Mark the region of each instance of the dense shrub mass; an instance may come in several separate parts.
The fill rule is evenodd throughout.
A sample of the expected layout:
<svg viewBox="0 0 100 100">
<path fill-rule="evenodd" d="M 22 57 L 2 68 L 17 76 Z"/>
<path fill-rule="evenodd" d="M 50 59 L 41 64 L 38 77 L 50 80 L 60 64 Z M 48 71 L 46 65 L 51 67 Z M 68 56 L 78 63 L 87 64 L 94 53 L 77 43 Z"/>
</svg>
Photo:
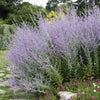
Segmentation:
<svg viewBox="0 0 100 100">
<path fill-rule="evenodd" d="M 8 42 L 9 43 L 11 38 L 12 38 L 13 35 L 15 31 L 15 25 L 11 25 L 3 24 L 4 25 L 0 25 L 0 49 L 6 49 L 6 43 L 4 42 Z M 9 37 L 9 38 L 8 39 L 8 37 Z"/>
<path fill-rule="evenodd" d="M 62 83 L 68 81 L 73 78 L 88 78 L 92 77 L 96 78 L 100 77 L 100 25 L 100 12 L 99 8 L 94 11 L 89 10 L 88 12 L 88 16 L 84 14 L 84 18 L 81 17 L 81 18 L 76 15 L 75 10 L 74 8 L 70 14 L 66 13 L 66 17 L 65 15 L 62 19 L 56 19 L 51 21 L 51 23 L 48 23 L 46 19 L 41 18 L 38 22 L 39 26 L 39 29 L 35 28 L 33 30 L 32 26 L 29 26 L 24 23 L 21 27 L 17 27 L 17 31 L 13 39 L 8 46 L 10 53 L 6 53 L 6 55 L 9 61 L 9 63 L 8 67 L 9 67 L 11 71 L 12 77 L 9 81 L 11 86 L 15 86 L 22 87 L 32 92 L 37 91 L 43 92 L 53 87 L 57 87 L 58 86 Z"/>
</svg>

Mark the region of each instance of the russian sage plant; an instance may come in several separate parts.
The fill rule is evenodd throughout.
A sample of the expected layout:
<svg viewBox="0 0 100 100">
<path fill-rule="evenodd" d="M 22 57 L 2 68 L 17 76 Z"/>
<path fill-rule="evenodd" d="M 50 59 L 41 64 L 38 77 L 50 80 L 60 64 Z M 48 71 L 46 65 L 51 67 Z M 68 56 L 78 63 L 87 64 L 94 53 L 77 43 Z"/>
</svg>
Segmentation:
<svg viewBox="0 0 100 100">
<path fill-rule="evenodd" d="M 18 30 L 14 36 L 13 35 L 13 39 L 10 43 L 7 48 L 10 52 L 11 53 L 6 53 L 6 56 L 9 62 L 8 67 L 10 68 L 12 76 L 9 80 L 11 86 L 15 86 L 22 87 L 28 90 L 28 91 L 35 92 L 35 91 L 44 92 L 50 88 L 59 86 L 63 82 L 68 81 L 72 78 L 78 78 L 83 76 L 84 75 L 84 71 L 88 73 L 89 73 L 90 76 L 94 75 L 94 77 L 98 77 L 100 76 L 99 71 L 100 73 L 100 65 L 99 61 L 100 57 L 100 17 L 100 10 L 98 9 L 97 8 L 95 12 L 91 13 L 91 10 L 88 11 L 88 17 L 87 15 L 83 18 L 78 17 L 74 9 L 71 10 L 73 11 L 68 14 L 67 12 L 65 17 L 64 15 L 64 18 L 53 20 L 49 24 L 47 20 L 40 17 L 40 19 L 38 22 L 39 26 L 37 30 L 36 26 L 33 30 L 33 27 L 28 25 L 27 26 L 24 22 L 21 27 L 17 26 L 17 30 Z"/>
</svg>

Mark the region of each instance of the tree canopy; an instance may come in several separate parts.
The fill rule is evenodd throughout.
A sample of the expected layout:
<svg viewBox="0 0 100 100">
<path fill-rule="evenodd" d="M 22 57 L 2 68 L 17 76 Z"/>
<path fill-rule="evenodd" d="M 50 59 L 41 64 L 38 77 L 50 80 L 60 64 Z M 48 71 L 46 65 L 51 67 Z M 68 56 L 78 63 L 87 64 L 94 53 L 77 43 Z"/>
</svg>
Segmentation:
<svg viewBox="0 0 100 100">
<path fill-rule="evenodd" d="M 32 5 L 31 3 L 27 2 L 20 2 L 23 0 L 0 0 L 0 22 L 4 23 L 1 21 L 3 20 L 7 22 L 5 23 L 12 24 L 15 19 L 17 23 L 17 24 L 21 24 L 22 22 L 22 20 L 29 23 L 29 24 L 32 23 L 33 15 L 36 17 L 37 16 L 37 12 L 38 14 L 40 10 L 44 16 L 46 14 L 42 11 L 46 9 L 42 8 L 44 7 Z M 31 14 L 32 19 L 30 17 Z M 31 11 L 32 9 L 32 13 Z"/>
<path fill-rule="evenodd" d="M 4 19 L 6 19 L 7 18 L 9 13 L 12 13 L 15 6 L 16 5 L 17 5 L 23 0 L 0 0 L 0 17 Z"/>
<path fill-rule="evenodd" d="M 46 8 L 49 12 L 53 10 L 54 11 L 60 7 L 62 6 L 60 6 L 58 5 L 62 3 L 62 5 L 63 9 L 67 3 L 68 6 L 67 7 L 71 6 L 72 4 L 77 10 L 77 15 L 82 16 L 83 16 L 84 10 L 93 9 L 94 5 L 96 5 L 100 7 L 100 0 L 78 0 L 74 2 L 71 0 L 48 0 L 46 7 Z"/>
<path fill-rule="evenodd" d="M 36 22 L 37 19 L 38 21 L 37 15 L 37 13 L 38 15 L 41 10 L 41 14 L 45 16 L 45 12 L 42 11 L 46 10 L 42 7 L 40 6 L 35 6 L 28 2 L 23 2 L 23 3 L 16 6 L 16 9 L 13 10 L 15 11 L 11 14 L 9 14 L 9 23 L 13 23 L 11 22 L 15 20 L 17 23 L 17 24 L 21 24 L 23 21 L 29 23 L 27 24 L 32 24 L 34 27 L 33 22 L 37 23 Z"/>
<path fill-rule="evenodd" d="M 49 11 L 53 10 L 54 12 L 55 10 L 58 6 L 58 4 L 63 3 L 67 1 L 70 1 L 68 0 L 48 0 L 46 7 L 47 10 Z"/>
<path fill-rule="evenodd" d="M 100 7 L 100 5 L 99 0 L 77 0 L 74 5 L 77 9 L 77 13 L 78 15 L 82 15 L 83 12 L 84 14 L 84 8 L 86 10 L 90 9 L 94 9 L 92 8 L 96 5 Z"/>
</svg>

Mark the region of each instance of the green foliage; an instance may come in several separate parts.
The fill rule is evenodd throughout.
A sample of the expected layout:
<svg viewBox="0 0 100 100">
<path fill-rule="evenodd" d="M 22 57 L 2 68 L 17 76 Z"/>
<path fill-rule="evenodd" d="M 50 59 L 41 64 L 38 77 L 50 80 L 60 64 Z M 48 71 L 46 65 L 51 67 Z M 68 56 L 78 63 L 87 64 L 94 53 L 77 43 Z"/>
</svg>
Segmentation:
<svg viewBox="0 0 100 100">
<path fill-rule="evenodd" d="M 81 44 L 79 44 L 81 45 L 77 47 L 77 53 L 78 51 L 77 55 L 76 52 L 72 55 L 74 56 L 70 58 L 66 53 L 66 55 L 62 55 L 62 56 L 56 53 L 53 54 L 53 57 L 50 58 L 50 61 L 52 66 L 56 65 L 56 68 L 62 77 L 62 79 L 61 77 L 63 83 L 66 82 L 67 82 L 74 78 L 78 79 L 79 77 L 83 79 L 94 78 L 95 78 L 95 79 L 100 77 L 100 45 L 99 47 L 95 47 L 91 53 L 91 49 L 89 50 L 88 48 L 87 52 L 85 51 L 84 50 L 85 47 Z M 56 82 L 53 82 L 53 84 L 56 84 Z M 55 78 L 54 78 L 55 80 L 57 79 Z"/>
<path fill-rule="evenodd" d="M 67 1 L 70 1 L 68 0 L 48 0 L 46 7 L 46 8 L 49 12 L 53 10 L 54 12 L 58 6 L 58 4 L 63 3 Z"/>
<path fill-rule="evenodd" d="M 76 4 L 72 4 L 76 7 L 74 8 L 77 8 L 77 15 L 79 16 L 83 16 L 85 12 L 84 11 L 89 9 L 93 9 L 94 5 L 98 6 L 99 8 L 100 6 L 99 0 L 88 0 L 90 1 L 86 0 L 78 0 L 74 3 Z"/>
<path fill-rule="evenodd" d="M 59 3 L 59 1 L 57 0 L 49 0 L 47 3 L 46 9 L 49 11 L 53 10 L 54 12 L 55 10 L 55 9 Z"/>
<path fill-rule="evenodd" d="M 11 38 L 12 38 L 13 35 L 15 31 L 15 25 L 11 25 L 3 24 L 4 25 L 0 25 L 0 49 L 6 49 L 6 45 L 5 42 L 8 42 L 9 43 Z"/>
<path fill-rule="evenodd" d="M 17 24 L 19 24 L 20 25 L 23 21 L 26 22 L 26 23 L 34 26 L 36 24 L 37 26 L 37 23 L 38 17 L 37 17 L 41 10 L 41 14 L 42 16 L 46 16 L 46 15 L 44 11 L 45 9 L 44 8 L 39 6 L 35 6 L 27 2 L 23 2 L 23 3 L 16 6 L 16 9 L 14 9 L 14 13 L 10 14 L 9 15 L 8 23 L 11 23 L 15 20 Z"/>
<path fill-rule="evenodd" d="M 0 25 L 7 23 L 6 22 L 5 20 L 1 19 L 0 20 Z"/>
<path fill-rule="evenodd" d="M 34 26 L 35 23 L 37 26 L 36 20 L 38 20 L 37 15 L 37 13 L 38 15 L 40 10 L 42 12 L 41 15 L 46 16 L 46 15 L 43 10 L 45 10 L 43 7 L 39 6 L 35 6 L 27 2 L 23 2 L 22 5 L 20 2 L 24 0 L 8 0 L 10 1 L 7 0 L 3 1 L 5 0 L 0 0 L 0 10 L 1 8 L 0 13 L 0 17 L 4 20 L 6 20 L 6 23 L 3 24 L 13 24 L 13 23 L 16 19 L 17 24 L 21 24 L 23 21 L 29 23 L 27 24 L 32 24 Z M 32 9 L 33 12 L 31 12 Z M 34 14 L 34 18 L 33 16 Z"/>
<path fill-rule="evenodd" d="M 51 88 L 56 88 L 61 84 L 62 84 L 63 77 L 62 79 L 62 77 L 56 68 L 52 67 L 51 74 L 51 79 L 50 83 L 53 87 Z"/>
<path fill-rule="evenodd" d="M 0 0 L 0 17 L 4 19 L 6 19 L 8 17 L 9 13 L 13 13 L 13 9 L 15 9 L 15 6 L 19 4 L 22 0 Z"/>
<path fill-rule="evenodd" d="M 91 78 L 87 80 L 78 79 L 80 80 L 74 79 L 69 82 L 67 82 L 61 85 L 56 89 L 50 90 L 43 96 L 41 94 L 40 100 L 45 100 L 43 99 L 51 100 L 55 99 L 53 100 L 58 100 L 62 97 L 58 94 L 57 93 L 61 91 L 62 91 L 66 92 L 64 91 L 75 93 L 78 95 L 74 96 L 70 96 L 70 99 L 73 100 L 91 100 L 89 99 L 93 100 L 91 99 L 99 100 L 100 98 L 100 88 L 99 90 L 100 86 L 100 82 L 99 84 L 100 80 L 100 79 L 95 80 Z"/>
<path fill-rule="evenodd" d="M 51 10 L 55 11 L 60 8 L 61 8 L 65 9 L 66 12 L 66 3 L 67 1 L 67 7 L 69 8 L 73 5 L 77 10 L 77 12 L 76 12 L 79 17 L 80 15 L 80 17 L 84 15 L 83 13 L 85 13 L 84 10 L 88 10 L 89 8 L 93 9 L 94 6 L 93 1 L 93 0 L 88 0 L 90 1 L 86 0 L 78 0 L 74 2 L 71 0 L 49 0 L 47 3 L 46 8 L 50 13 Z M 99 0 L 94 0 L 95 5 L 98 5 L 96 6 L 100 7 L 100 3 Z M 60 5 L 59 6 L 60 3 L 64 3 Z"/>
<path fill-rule="evenodd" d="M 78 53 L 77 58 L 78 56 L 78 63 L 79 61 L 82 69 L 80 71 L 82 72 L 80 74 L 81 78 L 85 79 L 92 78 L 90 77 L 95 78 L 99 78 L 100 76 L 100 59 L 99 61 L 100 57 L 100 46 L 96 47 L 91 51 L 91 48 L 88 48 L 87 51 L 87 53 L 84 49 L 85 45 L 84 47 L 81 43 L 81 45 L 78 49 Z"/>
</svg>

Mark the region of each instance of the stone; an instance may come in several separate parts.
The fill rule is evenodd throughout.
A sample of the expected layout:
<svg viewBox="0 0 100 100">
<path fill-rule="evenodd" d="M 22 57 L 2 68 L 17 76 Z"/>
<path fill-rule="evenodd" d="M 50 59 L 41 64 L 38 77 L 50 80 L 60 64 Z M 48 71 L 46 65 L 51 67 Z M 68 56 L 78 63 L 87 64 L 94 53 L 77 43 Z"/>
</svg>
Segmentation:
<svg viewBox="0 0 100 100">
<path fill-rule="evenodd" d="M 0 83 L 0 86 L 6 86 L 2 83 Z"/>
<path fill-rule="evenodd" d="M 27 92 L 19 92 L 16 94 L 25 94 Z"/>
<path fill-rule="evenodd" d="M 30 100 L 32 99 L 9 99 L 12 100 Z M 32 100 L 37 100 L 38 100 L 38 99 L 34 97 Z"/>
<path fill-rule="evenodd" d="M 8 67 L 5 69 L 8 71 L 12 70 Z"/>
<path fill-rule="evenodd" d="M 0 73 L 0 77 L 5 75 L 4 74 L 4 73 Z"/>
<path fill-rule="evenodd" d="M 13 87 L 9 88 L 9 89 L 14 91 L 15 92 L 19 90 L 21 88 L 17 87 Z"/>
<path fill-rule="evenodd" d="M 0 70 L 0 73 L 3 73 L 5 71 Z"/>
<path fill-rule="evenodd" d="M 4 79 L 0 79 L 0 82 L 4 81 L 2 80 Z"/>
<path fill-rule="evenodd" d="M 75 93 L 65 91 L 61 91 L 56 94 L 60 97 L 60 100 L 64 100 L 71 99 L 71 97 L 78 95 Z"/>
<path fill-rule="evenodd" d="M 29 99 L 9 99 L 12 100 L 31 100 Z"/>
<path fill-rule="evenodd" d="M 9 74 L 7 74 L 5 78 L 10 78 L 12 76 Z"/>
<path fill-rule="evenodd" d="M 5 91 L 1 89 L 0 88 L 0 93 L 5 93 Z"/>
<path fill-rule="evenodd" d="M 9 82 L 7 81 L 3 81 L 5 82 L 0 82 L 0 86 L 9 86 Z"/>
<path fill-rule="evenodd" d="M 9 80 L 3 82 L 3 83 L 5 86 L 9 86 L 9 82 L 8 81 Z"/>
</svg>

